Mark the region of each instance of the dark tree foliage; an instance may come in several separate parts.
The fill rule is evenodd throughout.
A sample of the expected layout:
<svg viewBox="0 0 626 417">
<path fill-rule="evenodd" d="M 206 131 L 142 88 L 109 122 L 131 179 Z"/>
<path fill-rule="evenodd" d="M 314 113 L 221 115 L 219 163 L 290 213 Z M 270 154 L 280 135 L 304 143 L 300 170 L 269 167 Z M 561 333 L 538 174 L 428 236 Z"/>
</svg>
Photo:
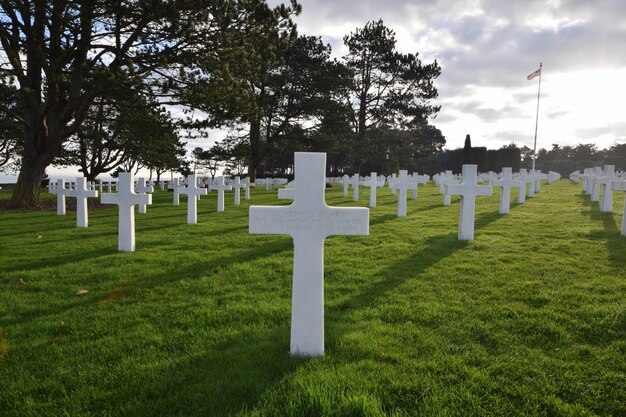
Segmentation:
<svg viewBox="0 0 626 417">
<path fill-rule="evenodd" d="M 21 108 L 17 94 L 17 89 L 7 79 L 0 80 L 0 171 L 14 171 L 18 161 L 20 150 L 20 139 L 23 135 L 23 125 L 21 117 Z"/>
<path fill-rule="evenodd" d="M 95 99 L 106 96 L 109 90 L 143 83 L 154 93 L 170 92 L 166 97 L 177 99 L 176 91 L 194 81 L 194 75 L 201 73 L 212 80 L 220 96 L 238 95 L 229 82 L 228 63 L 235 57 L 255 59 L 259 49 L 240 46 L 241 40 L 254 37 L 256 28 L 266 31 L 280 24 L 266 3 L 260 0 L 239 0 L 155 1 L 133 0 L 119 1 L 97 0 L 31 0 L 0 0 L 0 42 L 7 58 L 0 66 L 1 75 L 11 77 L 17 81 L 19 99 L 24 107 L 21 116 L 24 126 L 20 172 L 10 206 L 37 206 L 40 181 L 46 168 L 59 153 L 67 140 L 79 131 Z M 204 65 L 199 69 L 200 60 Z"/>
<path fill-rule="evenodd" d="M 465 139 L 463 151 L 462 162 L 464 164 L 471 164 L 472 162 L 472 152 L 471 139 L 469 134 L 467 134 Z"/>
<path fill-rule="evenodd" d="M 433 82 L 440 75 L 441 69 L 436 61 L 423 66 L 417 54 L 403 54 L 395 50 L 396 41 L 394 32 L 385 26 L 382 20 L 371 22 L 344 37 L 344 43 L 348 48 L 348 54 L 344 56 L 345 64 L 352 71 L 353 80 L 347 102 L 353 109 L 352 125 L 359 147 L 367 154 L 366 146 L 374 145 L 369 131 L 384 126 L 395 129 L 402 129 L 426 125 L 428 118 L 439 112 L 439 107 L 430 103 L 438 94 Z M 355 154 L 355 163 L 365 162 L 365 155 Z"/>
<path fill-rule="evenodd" d="M 54 165 L 77 165 L 82 173 L 91 181 L 99 175 L 123 166 L 135 169 L 142 167 L 157 171 L 157 180 L 163 171 L 177 168 L 185 152 L 183 144 L 179 140 L 174 124 L 167 112 L 145 97 L 132 91 L 125 91 L 125 94 L 117 94 L 114 100 L 97 99 L 90 108 L 83 124 L 77 133 L 73 135 L 54 161 Z"/>
</svg>

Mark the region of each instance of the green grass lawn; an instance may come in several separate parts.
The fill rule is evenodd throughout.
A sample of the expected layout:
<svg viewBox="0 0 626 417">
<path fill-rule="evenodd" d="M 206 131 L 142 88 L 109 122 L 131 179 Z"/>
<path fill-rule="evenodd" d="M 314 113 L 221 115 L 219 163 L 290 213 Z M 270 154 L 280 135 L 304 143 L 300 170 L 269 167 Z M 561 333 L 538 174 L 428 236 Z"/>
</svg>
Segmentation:
<svg viewBox="0 0 626 417">
<path fill-rule="evenodd" d="M 59 217 L 52 211 L 0 213 L 0 416 L 495 416 L 626 416 L 626 239 L 619 234 L 624 193 L 615 192 L 614 214 L 602 214 L 578 186 L 564 180 L 542 187 L 541 192 L 522 205 L 514 204 L 509 215 L 498 215 L 498 196 L 477 199 L 475 242 L 457 241 L 458 198 L 445 208 L 434 184 L 420 188 L 418 201 L 408 200 L 408 217 L 397 219 L 395 199 L 387 188 L 379 192 L 379 206 L 370 211 L 370 236 L 328 237 L 325 247 L 325 298 L 326 356 L 306 360 L 289 356 L 289 341 L 293 247 L 290 236 L 248 235 L 248 204 L 288 204 L 276 198 L 276 191 L 253 190 L 252 199 L 235 208 L 228 193 L 225 213 L 217 213 L 215 192 L 199 201 L 198 225 L 186 225 L 186 198 L 181 196 L 181 207 L 172 207 L 171 193 L 157 191 L 146 215 L 136 214 L 136 253 L 117 253 L 117 208 L 90 211 L 89 229 L 76 229 L 74 211 Z M 341 186 L 327 190 L 327 204 L 337 206 L 368 205 L 369 191 L 362 188 L 360 204 L 342 197 Z M 9 190 L 1 190 L 0 199 L 8 199 Z"/>
</svg>

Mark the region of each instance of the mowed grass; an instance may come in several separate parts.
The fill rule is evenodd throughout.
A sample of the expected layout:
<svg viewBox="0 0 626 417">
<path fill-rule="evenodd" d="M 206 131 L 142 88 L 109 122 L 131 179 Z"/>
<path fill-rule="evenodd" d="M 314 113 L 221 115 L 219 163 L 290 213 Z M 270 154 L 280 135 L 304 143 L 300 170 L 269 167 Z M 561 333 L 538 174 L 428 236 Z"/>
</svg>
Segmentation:
<svg viewBox="0 0 626 417">
<path fill-rule="evenodd" d="M 276 198 L 276 191 L 253 190 L 251 199 L 234 208 L 232 193 L 227 195 L 225 213 L 217 213 L 215 192 L 199 201 L 198 225 L 186 225 L 186 198 L 181 196 L 181 207 L 172 207 L 171 193 L 157 191 L 146 215 L 136 214 L 137 251 L 129 254 L 117 253 L 117 208 L 90 211 L 88 229 L 76 229 L 74 212 L 59 217 L 53 212 L 0 212 L 0 416 L 323 416 L 626 416 L 626 239 L 619 234 L 624 193 L 615 192 L 614 214 L 602 214 L 578 186 L 564 180 L 542 187 L 541 192 L 506 215 L 498 215 L 498 189 L 493 197 L 477 199 L 475 242 L 457 241 L 459 199 L 445 208 L 435 186 L 420 187 L 418 201 L 408 200 L 408 218 L 396 218 L 396 201 L 388 189 L 380 190 L 378 207 L 370 210 L 370 236 L 329 237 L 325 245 L 325 357 L 308 359 L 290 357 L 289 346 L 293 244 L 289 236 L 248 235 L 248 206 L 288 204 Z M 343 198 L 341 186 L 326 190 L 329 206 L 367 206 L 369 191 L 362 187 L 360 203 Z"/>
</svg>

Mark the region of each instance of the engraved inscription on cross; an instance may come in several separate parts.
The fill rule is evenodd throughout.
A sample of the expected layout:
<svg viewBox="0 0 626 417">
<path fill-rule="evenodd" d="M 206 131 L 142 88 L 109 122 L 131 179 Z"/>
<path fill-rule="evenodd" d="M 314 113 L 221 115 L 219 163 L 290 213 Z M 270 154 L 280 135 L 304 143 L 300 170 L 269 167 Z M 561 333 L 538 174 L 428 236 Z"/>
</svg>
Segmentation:
<svg viewBox="0 0 626 417">
<path fill-rule="evenodd" d="M 249 233 L 254 234 L 287 234 L 292 236 L 294 244 L 294 256 L 292 302 L 291 341 L 290 351 L 293 355 L 308 356 L 321 356 L 324 352 L 324 240 L 329 235 L 367 235 L 369 231 L 369 208 L 328 207 L 325 202 L 325 177 L 326 153 L 295 153 L 295 200 L 290 206 L 251 206 L 249 210 Z"/>
</svg>

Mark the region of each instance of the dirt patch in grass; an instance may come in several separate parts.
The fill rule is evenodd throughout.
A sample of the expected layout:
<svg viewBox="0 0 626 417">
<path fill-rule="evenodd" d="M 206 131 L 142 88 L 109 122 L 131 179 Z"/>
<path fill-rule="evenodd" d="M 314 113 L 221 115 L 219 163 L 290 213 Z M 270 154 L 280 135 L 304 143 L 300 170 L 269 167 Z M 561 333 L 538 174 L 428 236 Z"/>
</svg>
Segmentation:
<svg viewBox="0 0 626 417">
<path fill-rule="evenodd" d="M 0 358 L 4 358 L 8 356 L 10 352 L 10 350 L 6 332 L 0 330 Z"/>
</svg>

